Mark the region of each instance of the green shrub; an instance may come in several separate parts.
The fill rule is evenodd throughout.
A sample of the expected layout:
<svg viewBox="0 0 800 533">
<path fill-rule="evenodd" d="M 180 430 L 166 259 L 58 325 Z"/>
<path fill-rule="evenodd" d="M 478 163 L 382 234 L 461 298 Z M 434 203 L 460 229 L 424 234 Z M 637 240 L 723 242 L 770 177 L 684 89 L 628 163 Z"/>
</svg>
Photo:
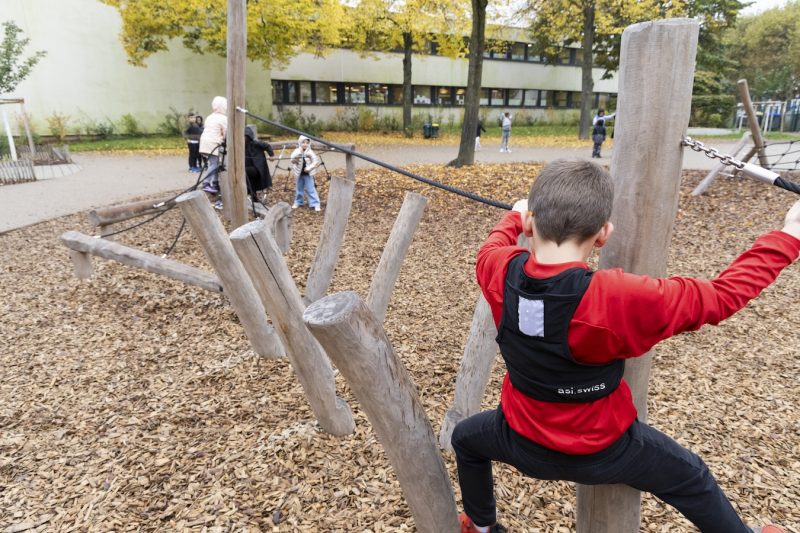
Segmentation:
<svg viewBox="0 0 800 533">
<path fill-rule="evenodd" d="M 182 135 L 185 128 L 186 114 L 178 111 L 174 107 L 170 107 L 170 111 L 164 116 L 164 120 L 158 125 L 158 131 L 168 135 Z"/>
<path fill-rule="evenodd" d="M 120 119 L 120 130 L 122 134 L 132 136 L 138 135 L 142 133 L 142 130 L 137 120 L 133 115 L 128 113 L 123 115 Z"/>
<path fill-rule="evenodd" d="M 734 95 L 721 94 L 723 95 L 696 95 L 692 97 L 692 106 L 691 111 L 690 126 L 723 127 L 730 124 L 733 115 L 736 98 Z"/>
<path fill-rule="evenodd" d="M 46 120 L 50 134 L 59 142 L 63 142 L 65 138 L 70 120 L 69 116 L 65 114 L 61 114 L 57 112 L 53 112 Z"/>
<path fill-rule="evenodd" d="M 105 139 L 109 137 L 115 133 L 116 127 L 110 119 L 107 118 L 103 120 L 88 119 L 83 123 L 84 131 L 87 135 L 96 136 L 100 138 Z"/>
<path fill-rule="evenodd" d="M 287 108 L 279 107 L 278 111 L 279 115 L 279 122 L 286 126 L 299 130 L 314 136 L 318 136 L 321 132 L 323 128 L 323 124 L 314 114 L 304 115 L 301 109 Z M 288 131 L 278 128 L 278 134 L 285 135 Z"/>
</svg>

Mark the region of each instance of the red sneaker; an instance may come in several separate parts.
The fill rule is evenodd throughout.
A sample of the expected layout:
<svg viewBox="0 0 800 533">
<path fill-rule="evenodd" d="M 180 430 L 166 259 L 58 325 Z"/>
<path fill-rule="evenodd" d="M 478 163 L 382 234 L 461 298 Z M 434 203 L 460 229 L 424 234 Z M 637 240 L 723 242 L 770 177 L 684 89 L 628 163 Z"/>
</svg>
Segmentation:
<svg viewBox="0 0 800 533">
<path fill-rule="evenodd" d="M 773 525 L 767 525 L 760 528 L 753 528 L 754 533 L 786 533 L 783 529 L 777 526 Z"/>
<path fill-rule="evenodd" d="M 463 512 L 459 514 L 460 533 L 478 533 L 479 531 L 475 525 L 469 517 Z M 495 524 L 489 528 L 489 533 L 506 533 L 506 528 L 500 524 Z M 771 533 L 767 531 L 766 533 Z"/>
</svg>

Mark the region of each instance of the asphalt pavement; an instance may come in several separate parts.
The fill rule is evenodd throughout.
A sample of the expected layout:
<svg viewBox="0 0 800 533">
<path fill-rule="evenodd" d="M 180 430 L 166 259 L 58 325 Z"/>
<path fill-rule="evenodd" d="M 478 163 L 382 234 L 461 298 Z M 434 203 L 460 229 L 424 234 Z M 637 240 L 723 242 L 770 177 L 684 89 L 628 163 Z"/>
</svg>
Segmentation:
<svg viewBox="0 0 800 533">
<path fill-rule="evenodd" d="M 187 172 L 186 156 L 110 155 L 79 153 L 73 155 L 73 160 L 81 167 L 80 171 L 70 175 L 11 185 L 0 186 L 0 233 L 61 216 L 128 201 L 134 198 L 152 195 L 173 193 L 193 186 L 198 175 Z M 444 164 L 455 158 L 458 150 L 457 145 L 425 144 L 396 144 L 392 145 L 374 145 L 356 149 L 364 154 L 396 166 L 425 163 Z M 512 153 L 499 153 L 499 145 L 485 144 L 483 149 L 476 153 L 476 163 L 518 162 L 545 162 L 560 158 L 588 158 L 591 153 L 591 145 L 584 148 L 562 148 L 512 147 Z M 715 162 L 704 155 L 690 150 L 684 150 L 684 169 L 711 169 Z M 323 157 L 328 170 L 345 168 L 344 154 L 326 153 Z M 713 144 L 721 153 L 728 153 L 736 143 L 727 141 Z M 605 149 L 600 163 L 610 164 L 612 149 Z M 357 168 L 369 167 L 374 165 L 358 159 Z"/>
</svg>

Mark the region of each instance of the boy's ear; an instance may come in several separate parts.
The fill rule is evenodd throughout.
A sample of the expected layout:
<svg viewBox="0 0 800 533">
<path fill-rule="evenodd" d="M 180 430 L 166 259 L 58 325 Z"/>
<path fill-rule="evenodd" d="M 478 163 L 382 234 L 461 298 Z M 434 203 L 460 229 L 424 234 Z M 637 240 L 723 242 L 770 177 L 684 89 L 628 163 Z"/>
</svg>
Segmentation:
<svg viewBox="0 0 800 533">
<path fill-rule="evenodd" d="M 521 214 L 523 233 L 525 237 L 532 238 L 533 236 L 533 214 L 529 211 L 525 210 Z"/>
<path fill-rule="evenodd" d="M 595 247 L 600 248 L 604 246 L 610 237 L 613 233 L 614 229 L 613 223 L 609 221 L 604 224 L 601 229 L 598 233 L 595 240 L 594 245 Z"/>
</svg>

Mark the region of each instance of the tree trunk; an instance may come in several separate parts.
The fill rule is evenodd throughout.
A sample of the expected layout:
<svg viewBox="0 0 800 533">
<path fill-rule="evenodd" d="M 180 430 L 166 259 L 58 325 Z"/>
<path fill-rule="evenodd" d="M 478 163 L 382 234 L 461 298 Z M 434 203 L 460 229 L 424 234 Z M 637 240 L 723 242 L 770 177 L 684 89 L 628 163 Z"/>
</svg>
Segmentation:
<svg viewBox="0 0 800 533">
<path fill-rule="evenodd" d="M 595 30 L 595 2 L 593 0 L 583 3 L 583 35 L 582 44 L 583 50 L 581 100 L 581 107 L 579 133 L 579 138 L 584 140 L 589 138 L 591 129 L 593 82 L 592 70 L 593 66 L 593 50 Z"/>
<path fill-rule="evenodd" d="M 469 52 L 468 83 L 465 98 L 465 109 L 458 155 L 456 159 L 450 162 L 449 166 L 459 167 L 474 164 L 475 139 L 479 115 L 479 107 L 482 76 L 482 64 L 485 41 L 486 11 L 489 0 L 472 0 L 472 7 L 473 13 Z"/>
<path fill-rule="evenodd" d="M 413 137 L 412 120 L 412 106 L 413 102 L 412 79 L 412 50 L 413 40 L 410 32 L 403 32 L 403 49 L 404 53 L 403 60 L 403 127 L 404 135 L 409 138 Z"/>
</svg>

